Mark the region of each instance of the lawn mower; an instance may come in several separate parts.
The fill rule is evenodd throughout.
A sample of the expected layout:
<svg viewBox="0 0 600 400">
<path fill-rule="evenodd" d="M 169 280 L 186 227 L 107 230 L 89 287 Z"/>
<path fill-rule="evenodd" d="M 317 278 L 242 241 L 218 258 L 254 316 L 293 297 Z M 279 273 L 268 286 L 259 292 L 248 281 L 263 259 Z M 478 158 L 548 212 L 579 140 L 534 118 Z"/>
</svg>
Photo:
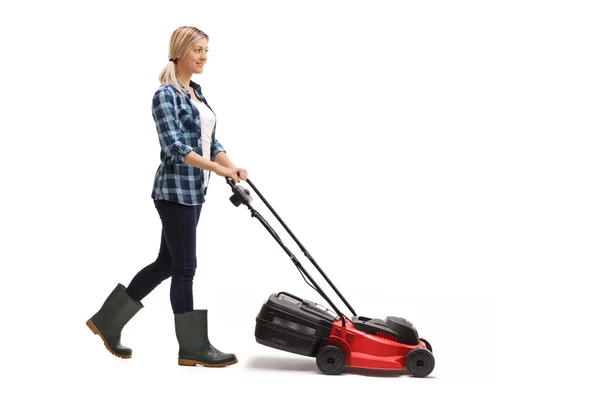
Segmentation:
<svg viewBox="0 0 600 400">
<path fill-rule="evenodd" d="M 252 217 L 257 218 L 284 250 L 307 282 L 329 305 L 333 310 L 317 303 L 286 292 L 272 293 L 263 304 L 256 318 L 255 337 L 257 343 L 273 348 L 297 354 L 316 358 L 316 366 L 322 373 L 330 375 L 340 374 L 347 367 L 375 370 L 400 371 L 406 368 L 411 375 L 417 377 L 426 377 L 433 371 L 435 363 L 431 345 L 428 341 L 420 337 L 414 325 L 404 318 L 389 316 L 384 319 L 371 318 L 358 315 L 308 252 L 250 180 L 246 181 L 269 209 L 298 245 L 303 252 L 351 312 L 352 316 L 348 318 L 341 312 L 288 248 L 269 224 L 251 204 L 253 199 L 249 190 L 243 186 L 235 183 L 231 178 L 225 178 L 233 191 L 230 201 L 237 207 L 243 204 L 249 208 Z"/>
</svg>

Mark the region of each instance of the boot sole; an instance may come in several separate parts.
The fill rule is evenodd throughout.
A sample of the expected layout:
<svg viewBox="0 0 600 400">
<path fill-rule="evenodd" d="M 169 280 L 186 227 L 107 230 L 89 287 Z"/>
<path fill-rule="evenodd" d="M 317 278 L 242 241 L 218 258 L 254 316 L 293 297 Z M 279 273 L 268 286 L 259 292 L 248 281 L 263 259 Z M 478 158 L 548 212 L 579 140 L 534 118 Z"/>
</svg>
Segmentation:
<svg viewBox="0 0 600 400">
<path fill-rule="evenodd" d="M 207 367 L 216 368 L 225 367 L 237 363 L 238 361 L 236 360 L 225 363 L 219 364 L 211 364 L 203 363 L 199 361 L 186 359 L 178 359 L 178 364 L 182 366 L 192 366 L 201 365 Z"/>
<path fill-rule="evenodd" d="M 121 355 L 115 352 L 110 348 L 105 339 L 101 333 L 92 321 L 90 318 L 86 323 L 86 324 L 89 328 L 95 335 L 99 335 L 101 337 L 106 348 L 110 353 L 117 357 L 125 359 L 128 359 L 132 357 L 132 355 Z"/>
</svg>

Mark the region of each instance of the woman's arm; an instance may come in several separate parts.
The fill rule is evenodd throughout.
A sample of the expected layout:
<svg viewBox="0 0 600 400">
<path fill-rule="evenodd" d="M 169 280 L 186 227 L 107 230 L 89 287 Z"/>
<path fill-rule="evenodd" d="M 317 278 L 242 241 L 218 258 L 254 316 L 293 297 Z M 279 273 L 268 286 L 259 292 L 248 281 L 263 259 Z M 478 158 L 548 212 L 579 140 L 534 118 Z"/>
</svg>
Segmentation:
<svg viewBox="0 0 600 400">
<path fill-rule="evenodd" d="M 241 180 L 246 180 L 248 175 L 246 170 L 242 168 L 237 168 L 231 161 L 226 154 L 225 150 L 219 142 L 215 138 L 214 142 L 213 151 L 215 153 L 214 158 L 215 162 L 219 165 L 228 168 L 233 169 L 237 175 Z"/>
<path fill-rule="evenodd" d="M 218 154 L 215 157 L 215 161 L 219 164 L 226 167 L 231 168 L 236 168 L 235 166 L 230 160 L 227 156 L 225 152 L 221 151 L 223 152 L 216 153 Z"/>
<path fill-rule="evenodd" d="M 183 164 L 183 158 L 193 149 L 189 145 L 185 144 L 183 136 L 177 126 L 176 120 L 177 118 L 174 107 L 174 98 L 169 89 L 165 87 L 162 87 L 154 93 L 152 112 L 156 126 L 161 147 L 164 152 L 173 164 Z"/>
<path fill-rule="evenodd" d="M 183 160 L 185 164 L 195 167 L 200 169 L 207 170 L 214 172 L 218 175 L 224 177 L 230 177 L 236 184 L 239 180 L 238 175 L 236 170 L 225 166 L 215 162 L 209 160 L 192 150 L 185 156 Z"/>
<path fill-rule="evenodd" d="M 242 180 L 246 180 L 248 175 L 246 170 L 242 168 L 238 168 L 230 161 L 225 152 L 219 152 L 215 157 L 215 161 L 219 164 L 228 168 L 230 168 L 234 170 L 239 178 Z"/>
<path fill-rule="evenodd" d="M 185 156 L 183 160 L 186 165 L 192 166 L 201 169 L 216 172 L 221 166 L 215 162 L 211 161 L 206 158 L 199 155 L 199 154 L 192 150 Z"/>
</svg>

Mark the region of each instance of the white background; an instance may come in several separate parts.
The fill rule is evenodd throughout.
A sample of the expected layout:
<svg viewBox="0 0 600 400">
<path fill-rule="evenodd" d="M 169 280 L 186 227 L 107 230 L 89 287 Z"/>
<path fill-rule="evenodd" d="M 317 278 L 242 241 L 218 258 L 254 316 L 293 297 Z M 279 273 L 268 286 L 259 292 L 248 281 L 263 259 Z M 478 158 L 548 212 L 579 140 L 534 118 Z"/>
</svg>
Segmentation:
<svg viewBox="0 0 600 400">
<path fill-rule="evenodd" d="M 291 398 L 344 397 L 492 398 L 517 389 L 520 395 L 546 392 L 583 393 L 585 376 L 592 376 L 597 353 L 595 319 L 599 233 L 599 12 L 593 1 L 265 2 L 192 1 L 67 3 L 62 1 L 3 3 L 1 11 L 2 69 L 2 286 L 2 363 L 10 369 L 1 390 L 17 390 L 10 398 L 52 397 L 71 398 L 175 398 L 211 395 Z M 250 178 L 360 314 L 381 319 L 391 314 L 408 318 L 433 345 L 437 366 L 429 379 L 351 371 L 335 378 L 318 374 L 314 360 L 261 346 L 254 341 L 255 316 L 270 293 L 283 290 L 325 304 L 307 285 L 280 247 L 247 209 L 229 203 L 230 188 L 214 175 L 198 228 L 198 269 L 194 286 L 195 307 L 209 309 L 210 339 L 218 349 L 237 353 L 239 364 L 223 369 L 177 367 L 177 348 L 167 280 L 143 301 L 145 307 L 123 331 L 123 343 L 135 349 L 131 361 L 112 357 L 84 324 L 118 282 L 127 285 L 137 271 L 153 261 L 158 252 L 161 224 L 150 197 L 160 150 L 151 113 L 151 98 L 158 85 L 157 76 L 167 62 L 169 34 L 180 25 L 194 25 L 209 34 L 209 59 L 204 73 L 195 77 L 218 117 L 218 137 L 235 164 L 248 170 Z M 316 271 L 255 194 L 255 205 L 309 271 Z"/>
</svg>

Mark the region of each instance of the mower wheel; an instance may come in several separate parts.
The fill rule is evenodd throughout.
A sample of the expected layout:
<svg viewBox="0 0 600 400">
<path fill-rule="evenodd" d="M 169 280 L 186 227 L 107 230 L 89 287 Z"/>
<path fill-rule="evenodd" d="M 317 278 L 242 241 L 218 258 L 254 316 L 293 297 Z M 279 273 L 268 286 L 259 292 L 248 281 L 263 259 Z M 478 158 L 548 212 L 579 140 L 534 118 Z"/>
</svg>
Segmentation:
<svg viewBox="0 0 600 400">
<path fill-rule="evenodd" d="M 322 348 L 317 355 L 316 360 L 317 366 L 322 373 L 329 375 L 336 375 L 341 373 L 345 365 L 345 355 L 343 351 L 338 347 L 333 345 L 327 345 Z"/>
<path fill-rule="evenodd" d="M 425 344 L 427 349 L 431 352 L 432 352 L 432 347 L 430 343 L 425 339 L 423 338 L 419 338 L 421 342 L 422 341 Z"/>
<path fill-rule="evenodd" d="M 429 375 L 433 370 L 435 365 L 435 360 L 433 354 L 428 350 L 421 348 L 415 348 L 410 351 L 406 358 L 406 366 L 411 374 L 416 377 L 425 377 Z"/>
</svg>

